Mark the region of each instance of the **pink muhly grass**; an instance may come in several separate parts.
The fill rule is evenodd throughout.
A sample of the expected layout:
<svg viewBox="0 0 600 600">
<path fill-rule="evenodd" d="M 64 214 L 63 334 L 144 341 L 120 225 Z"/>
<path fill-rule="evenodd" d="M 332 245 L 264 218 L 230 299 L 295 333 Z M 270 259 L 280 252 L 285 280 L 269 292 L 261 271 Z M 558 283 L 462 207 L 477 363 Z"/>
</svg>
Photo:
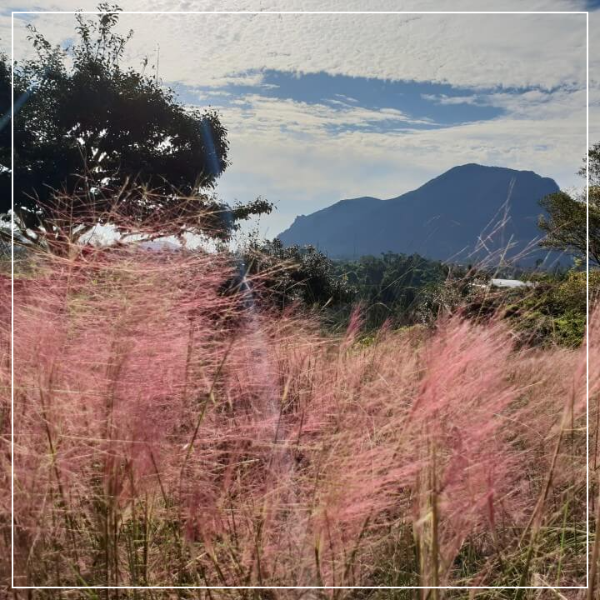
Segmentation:
<svg viewBox="0 0 600 600">
<path fill-rule="evenodd" d="M 341 346 L 342 350 L 346 350 L 357 340 L 364 323 L 364 317 L 362 307 L 359 305 L 352 310 L 349 321 Z"/>
<path fill-rule="evenodd" d="M 128 505 L 151 482 L 155 483 L 157 470 L 172 452 L 164 452 L 164 445 L 171 445 L 170 436 L 185 428 L 182 417 L 193 410 L 193 402 L 202 394 L 210 374 L 189 384 L 186 393 L 187 341 L 190 328 L 203 329 L 200 339 L 207 339 L 211 314 L 218 313 L 224 304 L 215 291 L 223 279 L 223 272 L 206 257 L 189 261 L 167 253 L 145 253 L 129 249 L 99 252 L 83 260 L 42 259 L 37 268 L 52 276 L 31 279 L 27 301 L 15 306 L 16 440 L 22 451 L 15 455 L 15 470 L 28 476 L 30 487 L 24 487 L 26 481 L 17 477 L 16 504 L 30 506 L 28 514 L 36 515 L 36 506 L 44 511 L 48 495 L 58 493 L 62 511 L 67 515 L 86 504 L 92 491 L 111 510 Z M 207 371 L 214 371 L 218 351 L 209 346 L 203 358 Z M 37 526 L 35 520 L 21 522 L 19 530 L 35 537 Z M 204 286 L 196 287 L 190 273 L 198 269 Z M 73 523 L 64 522 L 73 536 Z"/>
<path fill-rule="evenodd" d="M 573 430 L 572 442 L 580 453 L 581 437 L 568 423 L 581 420 L 581 351 L 514 351 L 509 333 L 499 324 L 476 325 L 456 318 L 442 320 L 433 333 L 382 331 L 370 346 L 357 342 L 363 321 L 357 308 L 342 339 L 322 336 L 316 323 L 254 305 L 247 289 L 232 289 L 236 268 L 224 255 L 171 251 L 153 252 L 128 246 L 105 250 L 73 249 L 61 257 L 40 256 L 15 294 L 15 477 L 17 582 L 30 584 L 171 585 L 362 585 L 372 582 L 386 549 L 400 534 L 411 540 L 405 555 L 417 556 L 407 568 L 422 585 L 446 584 L 460 578 L 456 559 L 467 545 L 481 556 L 483 566 L 501 564 L 516 548 L 537 509 L 540 523 L 551 519 L 549 498 L 569 492 L 575 500 L 582 489 L 581 456 L 560 445 L 557 460 L 551 457 L 558 438 Z M 7 364 L 2 365 L 3 389 L 7 389 Z"/>
<path fill-rule="evenodd" d="M 589 383 L 588 387 L 589 395 L 589 410 L 590 472 L 590 510 L 593 517 L 594 542 L 592 546 L 590 561 L 589 583 L 587 599 L 592 600 L 597 594 L 600 584 L 598 580 L 598 570 L 600 566 L 600 536 L 598 532 L 600 528 L 600 471 L 599 467 L 600 405 L 600 308 L 597 307 L 592 314 L 588 332 L 589 342 Z"/>
<path fill-rule="evenodd" d="M 515 396 L 515 389 L 506 382 L 505 373 L 506 363 L 511 347 L 508 335 L 500 326 L 492 324 L 484 328 L 456 320 L 441 323 L 438 332 L 427 345 L 422 359 L 423 375 L 418 391 L 404 425 L 410 443 L 407 447 L 409 460 L 421 462 L 421 466 L 414 484 L 415 502 L 414 506 L 415 532 L 419 543 L 422 581 L 424 585 L 439 585 L 446 582 L 451 573 L 453 561 L 465 540 L 479 531 L 493 531 L 500 512 L 510 496 L 511 472 L 515 462 L 501 432 L 503 414 Z"/>
</svg>

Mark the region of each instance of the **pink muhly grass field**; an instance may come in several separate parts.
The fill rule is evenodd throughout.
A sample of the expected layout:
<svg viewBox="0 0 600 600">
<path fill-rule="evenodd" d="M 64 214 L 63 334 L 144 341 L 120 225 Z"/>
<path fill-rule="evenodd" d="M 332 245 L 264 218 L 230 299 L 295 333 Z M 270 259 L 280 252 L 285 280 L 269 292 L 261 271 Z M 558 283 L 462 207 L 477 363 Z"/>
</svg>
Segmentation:
<svg viewBox="0 0 600 600">
<path fill-rule="evenodd" d="M 480 326 L 453 316 L 440 319 L 434 330 L 381 331 L 372 344 L 361 344 L 359 311 L 342 339 L 324 335 L 312 319 L 273 312 L 244 289 L 232 290 L 236 267 L 223 255 L 181 251 L 149 251 L 133 245 L 106 250 L 74 249 L 69 258 L 40 255 L 15 288 L 14 403 L 15 584 L 20 585 L 89 586 L 288 586 L 585 585 L 585 349 L 515 350 L 510 333 L 499 321 Z M 10 313 L 2 310 L 3 435 L 9 440 L 10 364 Z M 10 498 L 4 497 L 1 507 L 4 532 L 2 574 L 9 573 Z M 598 343 L 594 333 L 590 350 L 590 387 L 598 390 Z M 591 459 L 597 468 L 596 405 L 591 402 Z M 10 454 L 2 454 L 4 484 L 10 486 Z M 250 283 L 260 296 L 260 280 Z"/>
</svg>

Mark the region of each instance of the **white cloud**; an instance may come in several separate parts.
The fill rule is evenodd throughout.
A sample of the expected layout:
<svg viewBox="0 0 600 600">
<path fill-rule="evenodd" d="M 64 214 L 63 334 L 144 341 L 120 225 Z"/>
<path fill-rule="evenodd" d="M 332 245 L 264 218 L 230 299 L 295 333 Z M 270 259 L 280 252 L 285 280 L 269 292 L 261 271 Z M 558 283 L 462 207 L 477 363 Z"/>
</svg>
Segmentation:
<svg viewBox="0 0 600 600">
<path fill-rule="evenodd" d="M 312 135 L 331 135 L 331 127 L 342 128 L 369 128 L 374 125 L 384 123 L 388 126 L 428 125 L 433 121 L 426 119 L 413 119 L 398 109 L 386 108 L 376 110 L 354 105 L 331 102 L 332 106 L 322 103 L 308 103 L 285 99 L 267 97 L 256 94 L 250 94 L 230 102 L 235 109 L 223 107 L 230 128 L 239 131 L 249 125 L 253 133 L 277 131 L 284 127 L 286 132 L 303 133 L 308 132 Z"/>
<path fill-rule="evenodd" d="M 529 118 L 536 119 L 541 121 L 550 117 L 571 116 L 578 116 L 580 120 L 585 119 L 586 93 L 585 88 L 568 89 L 562 88 L 551 92 L 540 90 L 530 90 L 523 92 L 490 92 L 483 94 L 474 94 L 467 96 L 454 96 L 426 94 L 421 95 L 423 99 L 440 105 L 457 105 L 462 104 L 478 106 L 488 106 L 502 109 L 510 114 L 514 118 Z"/>
<path fill-rule="evenodd" d="M 161 72 L 170 79 L 190 85 L 223 85 L 235 74 L 266 68 L 304 73 L 324 71 L 333 74 L 400 80 L 434 81 L 469 87 L 516 86 L 538 86 L 548 89 L 563 85 L 582 85 L 585 80 L 585 17 L 581 15 L 382 15 L 372 14 L 234 15 L 167 14 L 163 15 L 122 15 L 123 28 L 133 27 L 136 32 L 130 57 L 134 62 L 144 53 L 154 54 L 159 42 Z M 277 9 L 290 10 L 350 10 L 364 7 L 365 2 L 305 1 L 296 0 L 278 1 L 238 0 L 234 2 L 176 2 L 164 0 L 133 0 L 123 5 L 129 10 L 261 10 Z M 34 20 L 55 39 L 71 35 L 72 17 L 60 15 L 39 15 Z M 400 2 L 389 0 L 369 3 L 369 10 L 440 9 L 440 2 Z M 35 7 L 69 10 L 94 3 L 72 0 L 36 0 Z M 452 9 L 469 8 L 499 8 L 495 2 L 454 2 Z M 17 18 L 15 29 L 17 55 L 26 48 L 23 28 Z M 581 7 L 582 3 L 560 1 L 530 4 L 562 9 Z M 525 2 L 504 2 L 507 8 L 526 9 Z M 25 9 L 29 0 L 22 0 Z"/>
<path fill-rule="evenodd" d="M 336 92 L 335 97 L 340 98 L 343 103 L 346 104 L 350 103 L 351 104 L 355 104 L 359 102 L 357 99 L 348 96 L 343 94 L 337 94 Z"/>
<path fill-rule="evenodd" d="M 440 105 L 455 105 L 466 104 L 471 105 L 478 104 L 478 95 L 462 96 L 450 96 L 443 94 L 438 95 L 430 94 L 422 94 L 422 98 Z"/>
<path fill-rule="evenodd" d="M 122 27 L 136 29 L 127 59 L 136 66 L 147 53 L 152 61 L 160 51 L 160 77 L 195 88 L 211 87 L 211 99 L 229 93 L 219 88 L 232 83 L 264 87 L 262 70 L 269 69 L 298 73 L 324 72 L 334 75 L 447 83 L 481 90 L 476 96 L 428 98 L 443 104 L 484 104 L 501 108 L 506 114 L 501 119 L 432 130 L 409 130 L 410 118 L 399 110 L 372 111 L 358 105 L 355 100 L 340 95 L 316 105 L 252 95 L 222 110 L 230 135 L 233 165 L 223 178 L 221 190 L 225 197 L 246 200 L 258 194 L 281 201 L 281 212 L 270 220 L 272 234 L 289 224 L 295 214 L 309 212 L 341 198 L 360 195 L 395 196 L 457 164 L 475 162 L 531 169 L 556 178 L 561 185 L 573 185 L 580 158 L 585 153 L 585 17 L 578 15 L 167 15 L 122 15 Z M 124 10 L 166 11 L 205 10 L 366 10 L 449 10 L 448 3 L 431 0 L 209 0 L 121 0 Z M 585 10 L 584 0 L 454 0 L 451 10 Z M 596 39 L 595 14 L 591 18 L 591 124 L 592 142 L 600 135 L 600 88 L 597 83 L 600 64 L 594 51 Z M 63 41 L 73 35 L 73 15 L 42 15 L 34 18 L 35 24 L 55 42 Z M 55 10 L 96 9 L 95 0 L 21 0 L 22 9 Z M 15 30 L 16 57 L 26 56 L 30 49 L 23 23 L 17 19 Z M 10 16 L 0 16 L 0 36 L 7 47 L 10 36 Z M 369 125 L 386 122 L 393 130 L 384 134 Z M 508 93 L 508 88 L 536 88 L 523 94 Z M 201 103 L 206 92 L 198 92 Z"/>
</svg>

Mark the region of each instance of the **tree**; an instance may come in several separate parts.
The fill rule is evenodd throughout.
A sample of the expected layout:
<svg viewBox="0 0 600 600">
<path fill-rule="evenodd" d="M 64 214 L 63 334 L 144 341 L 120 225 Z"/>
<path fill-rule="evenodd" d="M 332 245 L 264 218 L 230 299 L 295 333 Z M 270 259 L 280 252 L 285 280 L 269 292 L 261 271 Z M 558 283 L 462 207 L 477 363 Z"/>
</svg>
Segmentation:
<svg viewBox="0 0 600 600">
<path fill-rule="evenodd" d="M 600 141 L 591 147 L 588 152 L 589 162 L 589 169 L 590 187 L 596 187 L 600 186 Z M 585 178 L 587 165 L 585 158 L 584 164 L 578 173 Z"/>
<path fill-rule="evenodd" d="M 192 109 L 178 103 L 172 90 L 164 88 L 156 77 L 121 66 L 125 47 L 133 32 L 123 36 L 116 32 L 120 8 L 100 3 L 97 18 L 88 20 L 81 14 L 76 15 L 77 40 L 69 49 L 54 47 L 31 25 L 29 38 L 36 51 L 36 58 L 14 66 L 15 107 L 14 174 L 14 206 L 16 218 L 24 231 L 60 231 L 60 212 L 81 227 L 91 227 L 116 205 L 127 216 L 142 220 L 151 216 L 156 217 L 165 225 L 172 221 L 192 223 L 197 215 L 212 210 L 214 228 L 225 238 L 237 220 L 270 210 L 270 204 L 262 199 L 227 210 L 212 191 L 217 179 L 229 165 L 227 132 L 216 111 Z M 0 140 L 0 213 L 10 210 L 10 136 L 4 127 Z M 0 100 L 4 112 L 10 105 L 10 69 L 5 56 L 0 61 Z"/>
<path fill-rule="evenodd" d="M 244 250 L 244 261 L 248 275 L 254 276 L 273 304 L 283 308 L 294 302 L 300 302 L 308 307 L 336 306 L 350 302 L 353 296 L 353 290 L 344 279 L 337 276 L 331 260 L 312 246 L 296 246 L 284 247 L 281 241 L 277 238 L 271 241 L 252 239 Z"/>
<path fill-rule="evenodd" d="M 546 234 L 546 238 L 540 243 L 543 247 L 561 250 L 583 259 L 586 255 L 589 234 L 589 260 L 591 265 L 600 266 L 600 143 L 596 143 L 589 151 L 589 233 L 587 226 L 586 201 L 585 192 L 572 194 L 562 191 L 547 196 L 540 201 L 541 206 L 547 211 L 548 217 L 540 217 L 539 226 Z M 585 177 L 586 173 L 586 164 L 578 173 Z"/>
<path fill-rule="evenodd" d="M 377 257 L 368 255 L 362 257 L 357 261 L 336 263 L 335 269 L 338 276 L 345 275 L 356 290 L 356 298 L 364 307 L 367 328 L 380 326 L 387 320 L 396 325 L 404 325 L 413 323 L 417 312 L 420 312 L 423 304 L 434 290 L 442 286 L 449 276 L 449 267 L 437 261 L 430 260 L 417 255 L 406 255 L 387 252 Z"/>
</svg>

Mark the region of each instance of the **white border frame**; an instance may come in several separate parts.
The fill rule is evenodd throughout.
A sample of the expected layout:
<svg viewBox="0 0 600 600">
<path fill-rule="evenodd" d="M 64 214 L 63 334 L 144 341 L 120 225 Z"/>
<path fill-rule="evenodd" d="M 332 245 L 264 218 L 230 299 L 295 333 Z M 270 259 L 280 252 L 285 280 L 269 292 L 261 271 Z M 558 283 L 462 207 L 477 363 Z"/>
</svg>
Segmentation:
<svg viewBox="0 0 600 600">
<path fill-rule="evenodd" d="M 63 586 L 14 586 L 14 383 L 14 210 L 11 213 L 11 583 L 11 589 L 17 590 L 40 589 L 82 589 L 86 590 L 99 589 L 113 590 L 128 589 L 142 590 L 151 589 L 162 589 L 166 590 L 189 589 L 223 590 L 234 589 L 370 589 L 374 590 L 381 589 L 395 590 L 400 589 L 504 589 L 508 590 L 531 589 L 564 590 L 585 590 L 589 588 L 590 557 L 589 468 L 589 326 L 586 327 L 586 586 L 381 586 Z M 263 11 L 119 11 L 120 15 L 200 14 L 269 15 L 300 15 L 309 14 L 338 15 L 354 14 L 363 15 L 397 15 L 402 14 L 441 15 L 586 15 L 586 21 L 586 227 L 587 231 L 586 254 L 586 326 L 590 321 L 589 286 L 589 149 L 590 145 L 589 124 L 589 11 L 282 11 L 267 10 Z M 14 65 L 14 15 L 41 14 L 47 15 L 86 14 L 106 14 L 102 11 L 11 11 L 11 67 Z M 11 205 L 14 209 L 14 70 L 11 68 Z"/>
</svg>

